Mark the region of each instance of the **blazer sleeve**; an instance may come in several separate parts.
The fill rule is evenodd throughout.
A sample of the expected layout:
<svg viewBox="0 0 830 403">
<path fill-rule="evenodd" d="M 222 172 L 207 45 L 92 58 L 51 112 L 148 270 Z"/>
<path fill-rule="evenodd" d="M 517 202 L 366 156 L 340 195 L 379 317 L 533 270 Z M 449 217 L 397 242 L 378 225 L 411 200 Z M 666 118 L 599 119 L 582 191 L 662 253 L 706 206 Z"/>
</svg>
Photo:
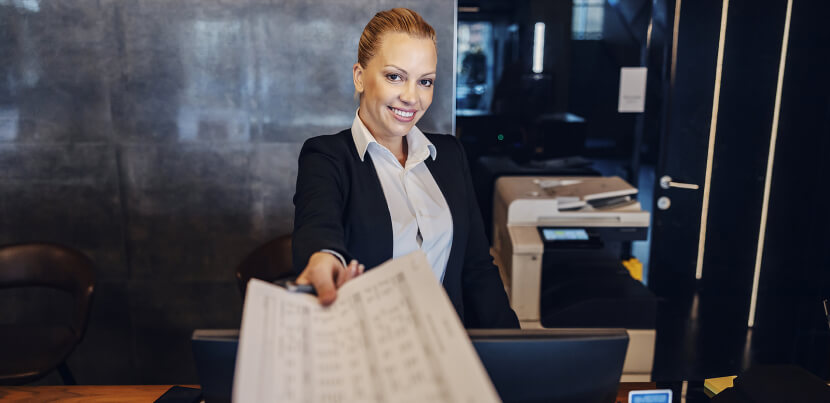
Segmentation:
<svg viewBox="0 0 830 403">
<path fill-rule="evenodd" d="M 347 190 L 343 155 L 338 155 L 334 141 L 327 141 L 328 135 L 309 139 L 304 143 L 299 156 L 296 192 L 293 199 L 295 210 L 292 244 L 293 267 L 296 273 L 301 273 L 312 254 L 323 249 L 328 249 L 339 252 L 348 261 L 352 259 L 345 246 L 343 220 Z"/>
<path fill-rule="evenodd" d="M 489 249 L 489 244 L 485 235 L 482 217 L 476 199 L 469 167 L 468 160 L 459 141 L 453 137 L 454 142 L 458 148 L 461 161 L 469 218 L 469 230 L 462 271 L 462 279 L 464 306 L 465 326 L 469 328 L 519 328 L 519 322 L 515 313 L 510 306 L 498 269 L 494 264 Z"/>
</svg>

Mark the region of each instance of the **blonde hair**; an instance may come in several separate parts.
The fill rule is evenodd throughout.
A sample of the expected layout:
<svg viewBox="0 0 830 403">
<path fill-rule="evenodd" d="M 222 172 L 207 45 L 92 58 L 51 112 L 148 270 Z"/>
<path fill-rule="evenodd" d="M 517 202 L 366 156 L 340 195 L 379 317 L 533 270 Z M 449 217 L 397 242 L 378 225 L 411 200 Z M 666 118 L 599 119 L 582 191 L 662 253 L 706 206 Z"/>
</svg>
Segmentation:
<svg viewBox="0 0 830 403">
<path fill-rule="evenodd" d="M 361 35 L 358 47 L 358 62 L 361 67 L 365 68 L 375 53 L 380 44 L 380 41 L 383 35 L 390 32 L 399 33 L 406 33 L 417 38 L 430 39 L 435 43 L 435 30 L 416 12 L 406 8 L 395 8 L 379 12 L 368 22 Z"/>
</svg>

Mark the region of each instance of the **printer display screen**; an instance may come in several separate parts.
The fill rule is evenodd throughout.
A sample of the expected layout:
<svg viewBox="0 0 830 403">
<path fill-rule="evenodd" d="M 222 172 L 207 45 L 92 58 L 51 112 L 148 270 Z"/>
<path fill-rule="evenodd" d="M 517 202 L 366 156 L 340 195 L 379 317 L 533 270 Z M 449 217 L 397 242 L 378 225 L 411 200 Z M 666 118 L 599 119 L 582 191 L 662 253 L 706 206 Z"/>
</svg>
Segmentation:
<svg viewBox="0 0 830 403">
<path fill-rule="evenodd" d="M 585 229 L 571 228 L 544 228 L 542 231 L 545 241 L 588 241 L 589 239 L 588 233 Z"/>
</svg>

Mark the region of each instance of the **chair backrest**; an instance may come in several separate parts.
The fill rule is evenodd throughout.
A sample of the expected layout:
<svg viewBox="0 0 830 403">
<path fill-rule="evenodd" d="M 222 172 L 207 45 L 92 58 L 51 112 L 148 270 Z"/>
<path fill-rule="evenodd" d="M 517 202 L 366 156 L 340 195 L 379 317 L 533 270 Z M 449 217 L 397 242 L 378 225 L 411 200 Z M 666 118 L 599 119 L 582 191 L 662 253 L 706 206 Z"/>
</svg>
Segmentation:
<svg viewBox="0 0 830 403">
<path fill-rule="evenodd" d="M 258 247 L 244 258 L 242 262 L 236 267 L 235 275 L 242 295 L 244 296 L 247 283 L 251 278 L 255 278 L 267 281 L 272 281 L 290 277 L 295 275 L 292 265 L 292 236 L 288 234 L 276 238 Z"/>
<path fill-rule="evenodd" d="M 7 288 L 30 287 L 39 286 L 52 288 L 69 293 L 75 301 L 73 327 L 80 341 L 85 328 L 95 284 L 95 268 L 93 262 L 86 256 L 80 252 L 68 247 L 47 243 L 27 243 L 14 245 L 0 246 L 0 289 Z"/>
</svg>

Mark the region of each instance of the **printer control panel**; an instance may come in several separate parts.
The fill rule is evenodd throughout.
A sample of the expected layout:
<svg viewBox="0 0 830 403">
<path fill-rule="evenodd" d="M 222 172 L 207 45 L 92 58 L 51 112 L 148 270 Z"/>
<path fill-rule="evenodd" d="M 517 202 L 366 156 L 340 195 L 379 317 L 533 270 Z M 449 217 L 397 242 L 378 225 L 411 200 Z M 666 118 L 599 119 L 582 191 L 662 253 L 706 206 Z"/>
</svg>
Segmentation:
<svg viewBox="0 0 830 403">
<path fill-rule="evenodd" d="M 546 227 L 538 227 L 539 234 L 544 243 L 545 249 L 587 249 L 602 248 L 606 242 L 611 242 L 645 240 L 647 237 L 647 227 L 564 227 Z"/>
<path fill-rule="evenodd" d="M 561 227 L 539 227 L 539 233 L 544 243 L 545 249 L 595 249 L 603 247 L 603 243 L 595 229 L 589 228 Z"/>
</svg>

